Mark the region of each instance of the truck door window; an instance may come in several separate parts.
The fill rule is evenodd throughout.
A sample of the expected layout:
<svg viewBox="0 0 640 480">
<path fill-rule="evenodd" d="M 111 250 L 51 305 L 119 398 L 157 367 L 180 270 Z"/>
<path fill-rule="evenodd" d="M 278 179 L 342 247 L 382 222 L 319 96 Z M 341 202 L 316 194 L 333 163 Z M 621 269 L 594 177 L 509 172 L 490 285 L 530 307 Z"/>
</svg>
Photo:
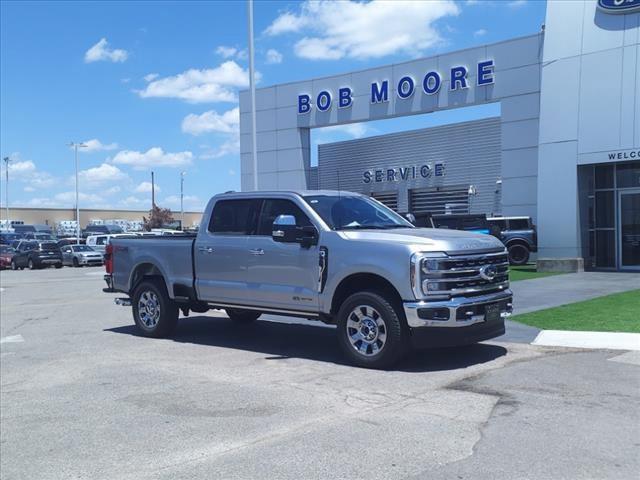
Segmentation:
<svg viewBox="0 0 640 480">
<path fill-rule="evenodd" d="M 272 225 L 275 219 L 280 215 L 291 215 L 295 217 L 297 226 L 301 227 L 308 226 L 312 226 L 312 224 L 308 217 L 296 204 L 289 200 L 281 199 L 267 199 L 264 202 L 259 221 L 258 231 L 258 235 L 271 236 L 272 232 Z"/>
<path fill-rule="evenodd" d="M 245 199 L 241 200 L 226 200 L 218 201 L 214 207 L 211 219 L 208 228 L 210 232 L 218 234 L 237 235 L 247 235 L 251 234 L 255 231 L 256 217 L 258 208 L 260 201 L 252 199 Z"/>
</svg>

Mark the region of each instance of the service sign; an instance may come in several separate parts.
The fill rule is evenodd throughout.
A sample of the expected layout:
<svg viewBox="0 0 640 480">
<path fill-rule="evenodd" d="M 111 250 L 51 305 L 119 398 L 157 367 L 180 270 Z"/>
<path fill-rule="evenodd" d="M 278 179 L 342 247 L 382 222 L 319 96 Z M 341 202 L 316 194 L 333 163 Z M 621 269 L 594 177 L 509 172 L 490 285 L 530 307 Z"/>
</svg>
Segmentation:
<svg viewBox="0 0 640 480">
<path fill-rule="evenodd" d="M 626 14 L 635 12 L 640 11 L 640 0 L 598 0 L 598 7 L 603 11 L 608 13 L 621 14 Z"/>
</svg>

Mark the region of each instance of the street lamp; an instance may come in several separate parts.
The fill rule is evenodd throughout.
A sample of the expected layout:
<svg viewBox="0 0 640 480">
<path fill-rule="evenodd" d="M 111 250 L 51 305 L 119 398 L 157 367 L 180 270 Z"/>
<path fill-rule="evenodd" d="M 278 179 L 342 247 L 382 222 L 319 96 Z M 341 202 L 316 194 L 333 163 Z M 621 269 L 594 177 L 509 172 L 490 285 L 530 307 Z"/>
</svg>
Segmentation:
<svg viewBox="0 0 640 480">
<path fill-rule="evenodd" d="M 180 175 L 180 198 L 181 220 L 181 230 L 184 231 L 184 210 L 183 206 L 184 190 L 184 177 L 187 173 L 183 170 Z"/>
<path fill-rule="evenodd" d="M 8 157 L 4 157 L 6 178 L 5 195 L 6 218 L 7 224 L 7 230 L 9 230 L 11 226 L 9 218 L 9 198 L 8 194 L 9 186 L 9 167 L 10 157 L 6 156 Z"/>
<path fill-rule="evenodd" d="M 68 145 L 74 148 L 75 156 L 75 187 L 76 209 L 76 219 L 77 223 L 76 232 L 76 244 L 80 244 L 80 220 L 79 197 L 78 164 L 78 148 L 84 148 L 88 146 L 85 143 L 71 142 Z"/>
</svg>

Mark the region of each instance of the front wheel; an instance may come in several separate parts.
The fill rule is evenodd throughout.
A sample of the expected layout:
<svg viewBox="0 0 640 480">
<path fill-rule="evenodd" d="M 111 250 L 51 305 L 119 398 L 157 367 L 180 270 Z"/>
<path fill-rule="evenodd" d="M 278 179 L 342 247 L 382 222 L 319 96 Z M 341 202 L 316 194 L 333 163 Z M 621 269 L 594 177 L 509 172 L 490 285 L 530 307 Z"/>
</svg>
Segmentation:
<svg viewBox="0 0 640 480">
<path fill-rule="evenodd" d="M 525 245 L 519 244 L 513 244 L 508 247 L 509 264 L 516 266 L 520 266 L 525 265 L 529 261 L 530 253 L 529 249 Z"/>
<path fill-rule="evenodd" d="M 352 363 L 362 367 L 380 369 L 390 367 L 399 361 L 407 349 L 408 339 L 408 328 L 403 324 L 401 306 L 395 306 L 388 300 L 377 292 L 366 291 L 353 294 L 344 301 L 338 313 L 337 331 L 339 344 L 343 352 Z"/>
<path fill-rule="evenodd" d="M 11 263 L 11 269 L 15 271 L 16 269 L 17 271 L 18 267 L 15 261 L 16 260 L 12 260 Z"/>
<path fill-rule="evenodd" d="M 175 302 L 169 298 L 166 288 L 162 280 L 152 279 L 141 282 L 136 288 L 132 297 L 132 310 L 135 323 L 144 336 L 158 338 L 170 335 L 176 327 L 178 318 L 178 308 Z"/>
<path fill-rule="evenodd" d="M 29 259 L 28 262 L 28 267 L 30 270 L 34 270 L 36 268 L 32 259 Z"/>
<path fill-rule="evenodd" d="M 63 266 L 63 264 L 61 263 L 57 264 L 55 264 L 55 268 L 58 269 L 62 268 Z"/>
<path fill-rule="evenodd" d="M 230 319 L 238 323 L 251 323 L 257 320 L 261 316 L 261 312 L 257 311 L 238 309 L 232 309 L 230 308 L 225 310 Z"/>
</svg>

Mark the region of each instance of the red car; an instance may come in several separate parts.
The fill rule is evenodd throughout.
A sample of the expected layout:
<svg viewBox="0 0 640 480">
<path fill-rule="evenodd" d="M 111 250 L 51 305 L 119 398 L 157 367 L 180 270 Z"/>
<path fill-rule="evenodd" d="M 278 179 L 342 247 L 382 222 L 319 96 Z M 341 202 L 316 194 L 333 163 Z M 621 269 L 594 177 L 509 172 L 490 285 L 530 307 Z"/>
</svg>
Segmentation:
<svg viewBox="0 0 640 480">
<path fill-rule="evenodd" d="M 10 246 L 6 245 L 0 245 L 0 269 L 11 268 L 11 261 L 16 251 Z"/>
</svg>

